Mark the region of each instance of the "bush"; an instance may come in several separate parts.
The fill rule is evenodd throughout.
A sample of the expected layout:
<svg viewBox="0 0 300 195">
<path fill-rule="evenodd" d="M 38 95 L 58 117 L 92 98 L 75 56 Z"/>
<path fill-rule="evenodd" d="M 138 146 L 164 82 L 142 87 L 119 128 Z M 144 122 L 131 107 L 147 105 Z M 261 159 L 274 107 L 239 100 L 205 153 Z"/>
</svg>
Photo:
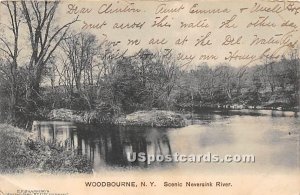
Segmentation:
<svg viewBox="0 0 300 195">
<path fill-rule="evenodd" d="M 6 173 L 11 172 L 21 172 L 25 170 L 23 169 L 31 163 L 27 161 L 27 159 L 24 145 L 23 144 L 25 140 L 24 138 L 26 137 L 26 133 L 21 130 L 8 125 L 0 125 L 0 172 Z"/>
<path fill-rule="evenodd" d="M 63 173 L 90 173 L 92 169 L 91 165 L 86 156 L 77 155 L 76 150 L 70 150 L 56 143 L 47 142 L 40 140 L 35 140 L 31 138 L 29 133 L 17 128 L 7 125 L 0 124 L 0 173 L 21 173 L 27 170 L 35 172 Z"/>
</svg>

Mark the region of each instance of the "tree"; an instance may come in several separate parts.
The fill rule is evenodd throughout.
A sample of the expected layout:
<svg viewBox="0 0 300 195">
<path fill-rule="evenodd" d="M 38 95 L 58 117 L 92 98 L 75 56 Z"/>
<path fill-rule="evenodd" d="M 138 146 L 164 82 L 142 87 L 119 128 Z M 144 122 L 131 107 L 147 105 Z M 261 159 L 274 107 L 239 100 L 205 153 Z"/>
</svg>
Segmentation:
<svg viewBox="0 0 300 195">
<path fill-rule="evenodd" d="M 18 40 L 19 42 L 19 29 L 21 18 L 21 12 L 17 5 L 18 4 L 14 1 L 10 2 L 6 1 L 8 2 L 3 2 L 0 4 L 4 5 L 7 9 L 9 14 L 10 20 L 10 24 L 9 22 L 10 27 L 8 28 L 13 34 L 12 44 L 8 42 L 10 41 L 3 38 L 5 37 L 0 37 L 1 42 L 4 46 L 0 48 L 1 51 L 4 52 L 4 56 L 6 60 L 6 61 L 1 63 L 0 67 L 9 82 L 10 88 L 9 108 L 8 117 L 8 121 L 12 123 L 15 123 L 16 119 L 16 106 L 18 97 L 17 82 L 17 77 L 18 61 L 17 61 L 19 53 Z"/>
<path fill-rule="evenodd" d="M 71 34 L 68 38 L 63 41 L 62 48 L 67 58 L 63 61 L 64 63 L 64 71 L 65 69 L 67 74 L 65 77 L 69 82 L 71 89 L 72 96 L 74 92 L 72 87 L 75 81 L 76 92 L 84 99 L 85 99 L 90 109 L 92 109 L 91 97 L 93 92 L 90 94 L 88 90 L 93 88 L 94 78 L 93 72 L 94 66 L 97 62 L 96 59 L 99 54 L 100 48 L 97 43 L 96 36 L 88 33 L 81 33 L 77 34 Z"/>
<path fill-rule="evenodd" d="M 177 63 L 175 59 L 170 55 L 168 51 L 160 51 L 156 53 L 155 58 L 155 63 L 158 71 L 156 75 L 154 77 L 154 81 L 157 81 L 159 87 L 157 91 L 158 91 L 158 100 L 163 101 L 165 106 L 168 111 L 171 107 L 171 95 L 174 90 L 174 89 L 177 84 L 177 80 L 179 77 L 180 71 L 180 67 Z"/>
<path fill-rule="evenodd" d="M 143 49 L 138 52 L 135 56 L 134 62 L 137 72 L 142 83 L 142 89 L 140 89 L 140 93 L 146 95 L 147 97 L 145 104 L 146 108 L 159 107 L 163 107 L 170 110 L 171 104 L 171 94 L 175 87 L 177 82 L 176 81 L 179 74 L 179 67 L 175 60 L 167 49 L 154 52 L 147 49 Z"/>
<path fill-rule="evenodd" d="M 218 77 L 217 84 L 219 93 L 220 91 L 219 95 L 218 100 L 219 98 L 219 103 L 223 104 L 230 103 L 232 103 L 231 102 L 233 98 L 233 90 L 236 86 L 235 68 L 226 64 L 224 65 L 220 64 L 216 69 L 217 73 L 217 79 Z"/>
<path fill-rule="evenodd" d="M 40 96 L 40 84 L 45 71 L 46 65 L 53 56 L 54 52 L 65 36 L 70 26 L 77 21 L 77 18 L 61 26 L 55 23 L 55 15 L 59 2 L 60 1 L 46 1 L 42 2 L 34 1 L 7 1 L 0 4 L 6 8 L 9 21 L 7 24 L 3 24 L 7 30 L 12 32 L 13 38 L 11 39 L 0 37 L 1 44 L 0 49 L 4 55 L 6 60 L 1 67 L 1 71 L 4 72 L 10 83 L 10 95 L 9 118 L 12 123 L 14 123 L 16 116 L 16 106 L 18 103 L 18 99 L 20 99 L 17 88 L 17 81 L 19 65 L 19 56 L 20 52 L 19 45 L 19 41 L 21 38 L 30 40 L 30 48 L 25 50 L 24 54 L 29 55 L 29 61 L 23 60 L 21 64 L 26 67 L 26 95 L 24 99 L 27 103 L 27 109 L 33 109 L 38 107 L 36 99 Z M 21 27 L 23 22 L 25 23 L 25 28 L 27 25 L 27 31 Z"/>
<path fill-rule="evenodd" d="M 31 47 L 30 55 L 30 59 L 27 67 L 28 71 L 28 85 L 26 97 L 34 102 L 40 91 L 40 85 L 45 68 L 48 61 L 51 57 L 58 46 L 64 38 L 67 32 L 71 25 L 77 21 L 78 17 L 70 22 L 67 23 L 61 26 L 55 24 L 54 19 L 55 15 L 59 2 L 59 1 L 44 2 L 32 1 L 21 1 L 22 9 L 25 19 L 28 30 L 30 43 Z"/>
</svg>

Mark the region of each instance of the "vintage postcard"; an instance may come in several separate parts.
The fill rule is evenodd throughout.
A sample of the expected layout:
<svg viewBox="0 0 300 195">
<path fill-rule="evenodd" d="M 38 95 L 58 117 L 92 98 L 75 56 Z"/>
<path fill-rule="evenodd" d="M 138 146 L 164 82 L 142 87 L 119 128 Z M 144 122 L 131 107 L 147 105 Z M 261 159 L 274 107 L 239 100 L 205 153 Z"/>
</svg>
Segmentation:
<svg viewBox="0 0 300 195">
<path fill-rule="evenodd" d="M 245 194 L 300 195 L 300 126 L 299 113 L 300 79 L 300 1 L 294 0 L 115 0 L 9 1 L 1 0 L 0 9 L 0 195 L 62 195 L 105 194 Z"/>
</svg>

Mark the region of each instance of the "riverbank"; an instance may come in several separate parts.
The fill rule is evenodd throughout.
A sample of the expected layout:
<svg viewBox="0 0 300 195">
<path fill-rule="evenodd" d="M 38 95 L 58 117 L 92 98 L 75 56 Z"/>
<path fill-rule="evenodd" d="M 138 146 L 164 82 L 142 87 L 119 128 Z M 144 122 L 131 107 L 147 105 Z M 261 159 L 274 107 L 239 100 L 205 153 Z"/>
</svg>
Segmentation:
<svg viewBox="0 0 300 195">
<path fill-rule="evenodd" d="M 163 127 L 182 127 L 186 125 L 185 119 L 183 115 L 171 111 L 161 110 L 138 111 L 127 115 L 123 115 L 119 117 L 115 117 L 111 116 L 104 119 L 100 114 L 95 111 L 76 111 L 68 109 L 56 109 L 51 111 L 48 115 L 48 119 L 52 120 L 67 121 L 78 123 L 90 124 L 93 123 L 101 124 L 108 123 L 116 125 L 131 126 L 140 126 Z"/>
<path fill-rule="evenodd" d="M 33 172 L 54 173 L 89 173 L 92 171 L 90 163 L 85 156 L 77 155 L 75 150 L 71 150 L 66 148 L 58 143 L 46 142 L 36 139 L 35 135 L 18 128 L 5 124 L 0 124 L 0 173 L 21 173 L 27 171 Z"/>
<path fill-rule="evenodd" d="M 186 124 L 186 119 L 180 114 L 171 111 L 157 110 L 153 110 L 149 111 L 138 111 L 123 117 L 119 117 L 114 123 L 126 126 L 141 126 L 162 127 L 184 127 Z"/>
<path fill-rule="evenodd" d="M 61 108 L 62 109 L 57 109 L 51 110 L 49 114 L 46 117 L 51 120 L 67 121 L 79 123 L 84 123 L 88 124 L 91 123 L 95 123 L 100 122 L 100 120 L 98 116 L 96 111 L 77 111 L 69 109 Z"/>
<path fill-rule="evenodd" d="M 126 115 L 122 115 L 118 117 L 108 116 L 107 115 L 104 119 L 102 114 L 95 111 L 76 111 L 62 108 L 53 110 L 47 115 L 46 120 L 64 121 L 68 121 L 77 123 L 88 124 L 107 124 L 127 126 L 133 126 L 156 127 L 165 127 L 174 128 L 183 127 L 187 125 L 187 119 L 192 119 L 194 114 L 200 113 L 228 115 L 239 115 L 262 116 L 279 116 L 286 117 L 284 116 L 299 117 L 299 111 L 285 111 L 281 110 L 259 109 L 255 108 L 255 109 L 205 109 L 196 110 L 193 115 L 192 113 L 187 111 L 185 114 L 177 113 L 172 111 L 160 110 L 155 110 L 139 111 Z"/>
</svg>

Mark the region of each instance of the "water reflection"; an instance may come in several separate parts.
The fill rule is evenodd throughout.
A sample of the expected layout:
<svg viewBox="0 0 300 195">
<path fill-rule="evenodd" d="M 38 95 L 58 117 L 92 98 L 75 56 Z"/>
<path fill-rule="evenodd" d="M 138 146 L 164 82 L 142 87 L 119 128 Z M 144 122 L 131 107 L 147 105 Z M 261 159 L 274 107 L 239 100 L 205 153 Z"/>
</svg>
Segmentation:
<svg viewBox="0 0 300 195">
<path fill-rule="evenodd" d="M 32 128 L 33 131 L 37 131 L 38 135 L 38 138 L 43 140 L 47 142 L 55 142 L 66 147 L 69 147 L 74 148 L 78 147 L 77 128 L 77 126 L 70 122 L 54 121 L 48 122 L 50 121 L 39 121 L 41 122 L 34 121 Z"/>
<path fill-rule="evenodd" d="M 268 115 L 225 115 L 213 113 L 201 115 L 195 115 L 189 126 L 175 129 L 148 128 L 142 127 L 93 126 L 85 125 L 80 125 L 68 122 L 36 122 L 33 126 L 33 130 L 37 132 L 38 136 L 46 141 L 57 142 L 63 145 L 77 150 L 79 154 L 85 155 L 91 160 L 95 171 L 100 170 L 117 167 L 136 168 L 159 167 L 169 166 L 173 168 L 187 169 L 193 171 L 231 171 L 235 170 L 256 171 L 284 170 L 288 169 L 299 168 L 300 132 L 300 120 L 295 117 L 290 117 L 291 113 L 287 112 L 282 115 L 282 111 L 276 111 L 274 115 L 283 117 L 272 117 L 271 110 Z M 177 153 L 186 155 L 195 154 L 205 154 L 208 152 L 219 155 L 251 154 L 255 155 L 256 162 L 252 164 L 243 163 L 223 164 L 187 163 L 176 163 L 156 162 L 149 165 L 145 162 L 136 161 L 130 163 L 127 158 L 127 154 L 140 153 L 145 153 L 145 155 L 170 155 Z"/>
<path fill-rule="evenodd" d="M 60 144 L 77 150 L 79 155 L 86 155 L 93 165 L 96 170 L 108 166 L 113 166 L 128 167 L 135 166 L 142 167 L 157 166 L 158 163 L 161 166 L 167 164 L 166 162 L 153 162 L 147 165 L 147 157 L 145 162 L 136 161 L 130 162 L 127 157 L 128 154 L 140 153 L 144 153 L 146 157 L 149 155 L 171 155 L 172 152 L 170 143 L 166 129 L 165 129 L 130 127 L 104 126 L 100 127 L 74 124 L 69 122 L 49 121 L 35 122 L 33 129 L 38 132 L 38 137 L 43 140 L 52 142 L 54 141 Z"/>
</svg>

